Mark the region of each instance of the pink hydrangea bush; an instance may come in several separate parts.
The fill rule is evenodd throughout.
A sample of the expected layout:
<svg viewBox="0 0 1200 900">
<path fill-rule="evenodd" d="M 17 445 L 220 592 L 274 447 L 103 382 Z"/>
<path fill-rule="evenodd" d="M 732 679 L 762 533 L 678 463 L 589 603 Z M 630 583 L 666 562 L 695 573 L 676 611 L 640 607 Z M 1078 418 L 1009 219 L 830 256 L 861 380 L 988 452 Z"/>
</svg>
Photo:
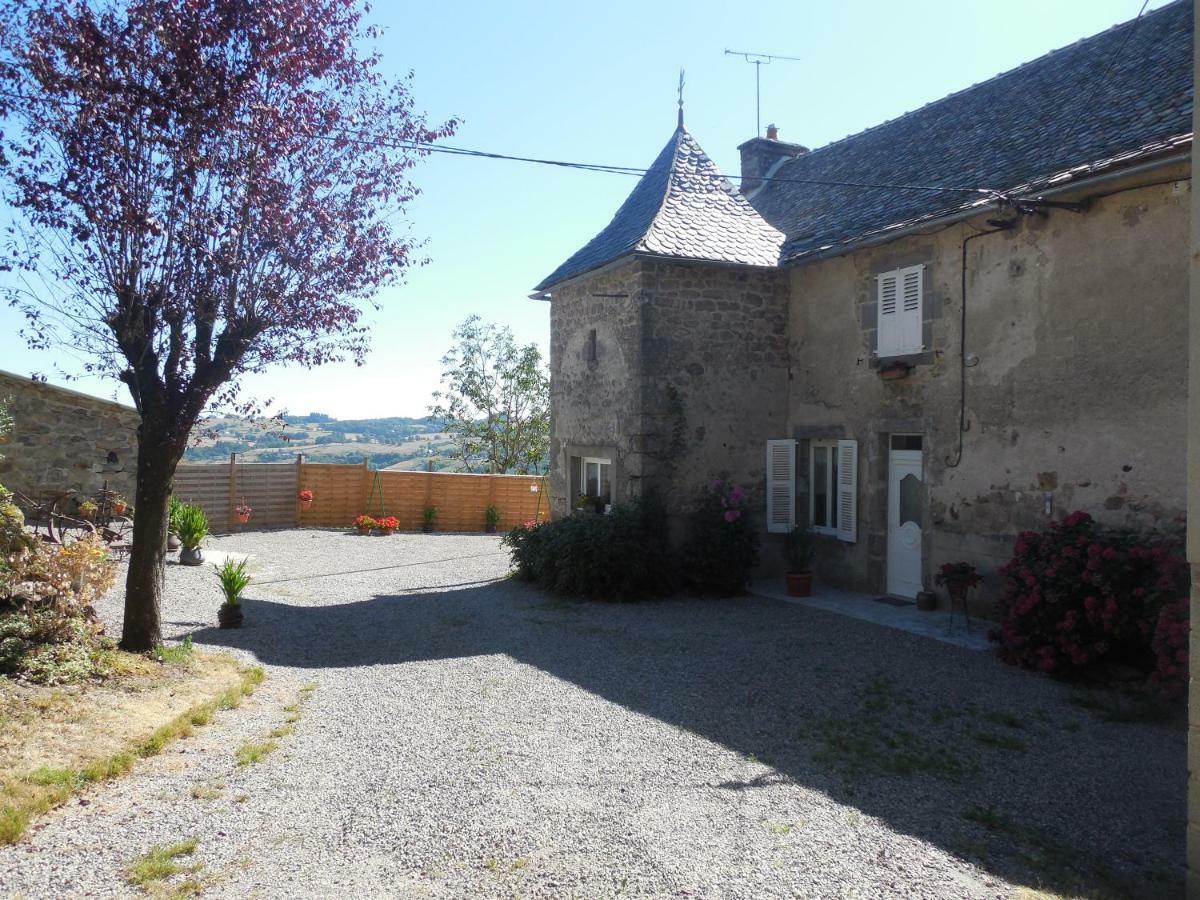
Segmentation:
<svg viewBox="0 0 1200 900">
<path fill-rule="evenodd" d="M 1152 684 L 1169 696 L 1186 689 L 1189 572 L 1178 538 L 1161 534 L 1141 534 L 1100 528 L 1086 512 L 1074 512 L 1044 532 L 1021 532 L 1014 545 L 1013 558 L 999 570 L 1006 580 L 1006 594 L 1000 606 L 1000 628 L 992 634 L 1003 660 L 1065 677 L 1116 664 L 1146 670 Z"/>
</svg>

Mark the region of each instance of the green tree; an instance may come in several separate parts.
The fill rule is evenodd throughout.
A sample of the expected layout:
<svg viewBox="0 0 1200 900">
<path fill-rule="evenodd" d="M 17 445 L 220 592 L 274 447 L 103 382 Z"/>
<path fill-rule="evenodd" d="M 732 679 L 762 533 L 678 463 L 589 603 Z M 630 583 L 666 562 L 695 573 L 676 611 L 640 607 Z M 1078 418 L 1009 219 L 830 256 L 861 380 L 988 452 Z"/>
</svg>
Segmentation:
<svg viewBox="0 0 1200 900">
<path fill-rule="evenodd" d="M 441 422 L 455 444 L 451 455 L 468 471 L 493 471 L 497 473 L 533 474 L 542 471 L 549 450 L 549 379 L 536 343 L 518 347 L 509 327 L 483 322 L 479 316 L 471 316 L 452 332 L 453 346 L 443 358 L 442 390 L 435 392 L 430 414 Z"/>
</svg>

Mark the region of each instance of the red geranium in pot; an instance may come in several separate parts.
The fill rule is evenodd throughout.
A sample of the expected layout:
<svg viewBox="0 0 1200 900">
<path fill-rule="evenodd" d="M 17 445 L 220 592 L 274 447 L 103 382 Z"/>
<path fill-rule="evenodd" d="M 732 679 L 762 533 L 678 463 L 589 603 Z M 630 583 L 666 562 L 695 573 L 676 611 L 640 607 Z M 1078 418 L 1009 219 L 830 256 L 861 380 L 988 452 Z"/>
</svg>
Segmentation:
<svg viewBox="0 0 1200 900">
<path fill-rule="evenodd" d="M 308 489 L 299 491 L 298 498 L 302 509 L 306 509 L 310 508 L 313 502 L 313 491 Z"/>
<path fill-rule="evenodd" d="M 235 513 L 240 524 L 247 524 L 253 510 L 243 499 L 235 508 Z"/>
</svg>

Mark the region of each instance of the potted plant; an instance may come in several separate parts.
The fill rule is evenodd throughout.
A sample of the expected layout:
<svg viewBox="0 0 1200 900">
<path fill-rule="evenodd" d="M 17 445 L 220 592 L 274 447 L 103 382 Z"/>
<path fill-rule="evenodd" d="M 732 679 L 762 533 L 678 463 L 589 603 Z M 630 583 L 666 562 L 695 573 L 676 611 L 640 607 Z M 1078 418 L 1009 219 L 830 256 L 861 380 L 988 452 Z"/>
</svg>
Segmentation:
<svg viewBox="0 0 1200 900">
<path fill-rule="evenodd" d="M 97 504 L 94 501 L 86 500 L 79 505 L 78 511 L 81 518 L 90 521 L 95 518 L 98 508 Z"/>
<path fill-rule="evenodd" d="M 934 579 L 936 584 L 945 587 L 950 598 L 952 610 L 955 601 L 965 604 L 969 590 L 977 585 L 983 580 L 972 564 L 964 562 L 943 563 Z"/>
<path fill-rule="evenodd" d="M 243 499 L 235 508 L 235 513 L 240 524 L 247 524 L 253 510 Z"/>
<path fill-rule="evenodd" d="M 181 542 L 180 563 L 193 566 L 200 565 L 204 560 L 199 546 L 209 532 L 207 517 L 199 506 L 191 504 L 182 504 L 177 513 L 178 536 Z"/>
<path fill-rule="evenodd" d="M 586 494 L 580 494 L 576 499 L 574 506 L 575 512 L 586 512 L 595 510 L 596 503 L 596 499 Z"/>
<path fill-rule="evenodd" d="M 377 522 L 373 517 L 364 514 L 356 517 L 354 521 L 354 526 L 358 534 L 363 535 L 369 535 L 373 529 L 377 526 Z"/>
<path fill-rule="evenodd" d="M 242 559 L 236 563 L 231 559 L 226 559 L 222 566 L 214 566 L 217 573 L 225 600 L 218 610 L 219 628 L 226 629 L 242 627 L 243 619 L 243 612 L 241 604 L 241 595 L 252 578 L 246 570 L 248 560 Z"/>
<path fill-rule="evenodd" d="M 423 532 L 428 533 L 433 532 L 436 518 L 438 510 L 436 506 L 430 505 L 424 507 L 422 512 L 423 524 L 422 528 Z"/>
<path fill-rule="evenodd" d="M 496 533 L 500 519 L 500 512 L 494 505 L 488 507 L 485 511 L 485 532 L 491 534 Z"/>
<path fill-rule="evenodd" d="M 312 505 L 313 501 L 313 491 L 309 489 L 305 489 L 300 491 L 298 495 L 299 502 L 302 509 L 305 510 L 309 509 Z"/>
<path fill-rule="evenodd" d="M 398 529 L 399 522 L 396 516 L 386 516 L 376 520 L 376 526 L 383 535 L 391 535 Z"/>
<path fill-rule="evenodd" d="M 783 551 L 786 564 L 786 582 L 788 595 L 798 597 L 807 597 L 811 595 L 812 587 L 812 569 L 813 547 L 810 535 L 803 529 L 795 528 L 784 538 Z"/>
<path fill-rule="evenodd" d="M 114 515 L 123 516 L 126 512 L 128 508 L 128 504 L 126 498 L 119 494 L 116 494 L 112 501 L 112 508 Z"/>
<path fill-rule="evenodd" d="M 182 544 L 178 536 L 179 525 L 178 524 L 178 513 L 184 504 L 173 495 L 169 499 L 167 550 L 171 552 L 179 550 Z"/>
</svg>

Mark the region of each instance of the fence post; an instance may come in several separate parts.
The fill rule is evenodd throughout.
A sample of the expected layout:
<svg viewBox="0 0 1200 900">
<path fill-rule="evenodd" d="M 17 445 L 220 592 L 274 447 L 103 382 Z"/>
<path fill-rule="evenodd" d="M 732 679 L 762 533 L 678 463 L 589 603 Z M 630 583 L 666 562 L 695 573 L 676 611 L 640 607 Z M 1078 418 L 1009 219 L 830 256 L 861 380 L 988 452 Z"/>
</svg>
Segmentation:
<svg viewBox="0 0 1200 900">
<path fill-rule="evenodd" d="M 301 505 L 299 497 L 299 492 L 303 486 L 303 453 L 297 453 L 296 464 L 296 487 L 294 499 L 294 506 L 295 510 L 294 515 L 295 527 L 301 526 Z"/>
<path fill-rule="evenodd" d="M 236 497 L 237 493 L 236 484 L 236 452 L 231 452 L 229 464 L 229 501 L 227 511 L 227 528 L 229 532 L 234 532 Z"/>
<path fill-rule="evenodd" d="M 360 514 L 368 514 L 367 506 L 370 499 L 371 479 L 371 475 L 369 467 L 369 457 L 364 456 L 362 462 L 363 474 L 361 492 L 361 499 L 359 504 Z"/>
</svg>

